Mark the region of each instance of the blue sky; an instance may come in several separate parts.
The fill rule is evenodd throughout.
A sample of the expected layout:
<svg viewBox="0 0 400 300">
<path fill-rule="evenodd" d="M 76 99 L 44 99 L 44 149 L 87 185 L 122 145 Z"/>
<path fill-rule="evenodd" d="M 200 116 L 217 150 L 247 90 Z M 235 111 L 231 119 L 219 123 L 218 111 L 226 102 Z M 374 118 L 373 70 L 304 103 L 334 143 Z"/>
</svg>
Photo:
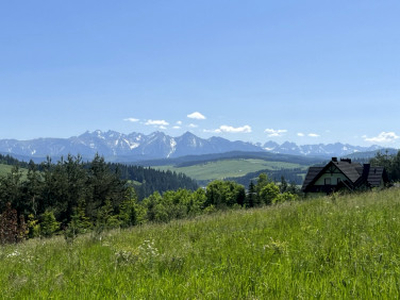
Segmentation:
<svg viewBox="0 0 400 300">
<path fill-rule="evenodd" d="M 400 147 L 400 2 L 395 1 L 175 1 L 3 1 L 0 5 L 0 98 L 2 110 L 0 121 L 0 138 L 30 139 L 40 137 L 68 137 L 94 130 L 149 133 L 159 129 L 175 137 L 188 131 L 205 138 L 215 135 L 234 140 L 261 142 L 272 140 L 281 143 L 287 140 L 300 144 L 342 142 L 360 145 L 378 144 Z"/>
</svg>

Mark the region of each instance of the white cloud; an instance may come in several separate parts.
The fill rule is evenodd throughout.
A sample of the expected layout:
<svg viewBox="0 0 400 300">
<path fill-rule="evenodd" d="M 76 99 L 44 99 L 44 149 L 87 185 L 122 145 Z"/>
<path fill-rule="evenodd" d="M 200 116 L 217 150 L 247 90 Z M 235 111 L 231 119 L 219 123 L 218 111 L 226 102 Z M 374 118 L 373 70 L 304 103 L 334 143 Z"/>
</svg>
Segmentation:
<svg viewBox="0 0 400 300">
<path fill-rule="evenodd" d="M 251 127 L 248 125 L 246 125 L 242 127 L 236 127 L 236 128 L 231 126 L 225 125 L 223 125 L 219 127 L 221 128 L 215 130 L 216 133 L 251 133 L 252 131 Z"/>
<path fill-rule="evenodd" d="M 203 120 L 207 118 L 202 114 L 199 112 L 194 112 L 194 113 L 187 115 L 187 117 L 192 119 Z"/>
<path fill-rule="evenodd" d="M 179 126 L 174 126 L 171 128 L 176 129 L 181 129 L 181 127 Z"/>
<path fill-rule="evenodd" d="M 309 133 L 308 136 L 314 138 L 320 137 L 320 135 L 313 133 Z"/>
<path fill-rule="evenodd" d="M 164 120 L 153 120 L 149 119 L 145 124 L 145 125 L 152 126 L 164 126 L 164 127 L 169 125 L 169 123 Z M 161 129 L 163 129 L 162 127 Z"/>
<path fill-rule="evenodd" d="M 316 138 L 320 137 L 320 135 L 315 133 L 309 133 L 307 134 L 300 132 L 296 134 L 298 135 L 296 136 L 303 137 L 307 136 L 309 137 Z"/>
<path fill-rule="evenodd" d="M 192 128 L 196 128 L 199 126 L 195 124 L 189 124 L 189 127 Z"/>
<path fill-rule="evenodd" d="M 400 136 L 396 135 L 396 133 L 392 132 L 381 132 L 378 136 L 370 138 L 369 138 L 365 135 L 363 136 L 364 140 L 368 142 L 379 143 L 390 143 L 395 141 L 395 140 L 400 138 Z"/>
<path fill-rule="evenodd" d="M 138 122 L 139 120 L 140 119 L 132 118 L 125 118 L 124 121 L 131 122 Z"/>
<path fill-rule="evenodd" d="M 263 132 L 267 133 L 269 137 L 277 137 L 281 136 L 288 131 L 284 129 L 273 130 L 275 129 L 265 129 L 265 131 Z"/>
<path fill-rule="evenodd" d="M 182 126 L 182 121 L 177 121 L 176 124 L 180 126 L 181 124 Z"/>
<path fill-rule="evenodd" d="M 159 126 L 159 129 L 164 130 L 166 130 L 168 128 L 164 126 Z"/>
</svg>

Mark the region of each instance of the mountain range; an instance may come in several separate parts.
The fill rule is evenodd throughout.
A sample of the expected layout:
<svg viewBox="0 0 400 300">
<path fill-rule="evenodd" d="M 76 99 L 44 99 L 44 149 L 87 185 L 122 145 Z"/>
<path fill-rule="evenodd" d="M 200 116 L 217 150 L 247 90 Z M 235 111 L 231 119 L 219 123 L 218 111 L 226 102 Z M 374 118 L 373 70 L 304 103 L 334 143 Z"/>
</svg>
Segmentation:
<svg viewBox="0 0 400 300">
<path fill-rule="evenodd" d="M 331 144 L 299 145 L 289 142 L 281 144 L 271 141 L 267 142 L 263 145 L 240 141 L 232 141 L 219 137 L 213 137 L 206 139 L 201 138 L 189 132 L 177 137 L 171 137 L 162 132 L 155 132 L 148 135 L 136 133 L 125 134 L 113 131 L 104 132 L 98 130 L 91 132 L 87 131 L 81 135 L 64 139 L 60 138 L 42 138 L 22 141 L 11 139 L 0 140 L 0 153 L 13 155 L 18 158 L 26 159 L 43 160 L 47 155 L 56 158 L 70 154 L 79 154 L 86 158 L 92 158 L 97 153 L 104 156 L 108 161 L 129 162 L 134 162 L 154 159 L 175 158 L 190 155 L 198 155 L 224 153 L 233 151 L 254 152 L 268 152 L 294 155 L 324 157 L 336 156 L 340 157 L 361 152 L 375 152 L 381 148 L 375 145 L 370 147 L 353 146 L 348 144 L 337 143 Z"/>
</svg>

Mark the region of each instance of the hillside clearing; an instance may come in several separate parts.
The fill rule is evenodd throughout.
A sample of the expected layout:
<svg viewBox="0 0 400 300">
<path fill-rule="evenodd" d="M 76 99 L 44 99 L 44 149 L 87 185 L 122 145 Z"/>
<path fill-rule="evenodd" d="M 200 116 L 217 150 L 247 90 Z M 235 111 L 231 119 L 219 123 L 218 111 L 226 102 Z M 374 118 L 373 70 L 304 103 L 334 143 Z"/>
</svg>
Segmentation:
<svg viewBox="0 0 400 300">
<path fill-rule="evenodd" d="M 13 167 L 13 166 L 2 164 L 0 164 L 0 176 L 5 176 L 10 173 Z"/>
<path fill-rule="evenodd" d="M 11 173 L 11 171 L 13 168 L 13 166 L 4 164 L 0 164 L 0 177 L 4 177 Z M 23 177 L 24 179 L 27 173 L 27 169 L 21 168 L 20 169 L 21 173 L 22 171 Z"/>
</svg>

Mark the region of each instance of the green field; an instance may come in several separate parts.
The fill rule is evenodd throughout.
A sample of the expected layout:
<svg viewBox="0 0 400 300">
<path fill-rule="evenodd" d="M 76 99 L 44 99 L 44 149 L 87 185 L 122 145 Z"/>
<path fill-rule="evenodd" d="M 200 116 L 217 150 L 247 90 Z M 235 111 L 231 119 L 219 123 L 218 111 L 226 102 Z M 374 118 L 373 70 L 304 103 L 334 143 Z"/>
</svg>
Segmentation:
<svg viewBox="0 0 400 300">
<path fill-rule="evenodd" d="M 0 177 L 3 177 L 10 173 L 13 167 L 13 166 L 2 164 L 0 164 Z M 19 169 L 21 170 L 23 175 L 24 175 L 23 177 L 24 179 L 27 173 L 27 170 L 22 168 Z"/>
<path fill-rule="evenodd" d="M 248 173 L 267 169 L 270 170 L 289 169 L 298 168 L 307 168 L 299 164 L 283 162 L 271 161 L 260 159 L 227 159 L 225 160 L 221 160 L 198 164 L 186 167 L 166 166 L 154 166 L 153 168 L 160 170 L 170 170 L 179 173 L 183 173 L 192 178 L 201 181 L 209 181 L 217 179 L 222 179 L 232 177 L 240 177 L 245 175 Z"/>
<path fill-rule="evenodd" d="M 1 176 L 5 176 L 9 173 L 10 173 L 13 167 L 13 166 L 8 165 L 0 164 L 0 178 Z"/>
<path fill-rule="evenodd" d="M 260 209 L 228 211 L 185 221 L 176 221 L 166 224 L 145 225 L 127 230 L 115 231 L 81 236 L 69 244 L 61 237 L 31 240 L 19 245 L 9 245 L 0 248 L 0 281 L 1 297 L 5 299 L 216 299 L 398 299 L 400 294 L 400 190 L 389 190 L 343 197 L 323 198 L 299 202 L 290 202 Z"/>
</svg>

